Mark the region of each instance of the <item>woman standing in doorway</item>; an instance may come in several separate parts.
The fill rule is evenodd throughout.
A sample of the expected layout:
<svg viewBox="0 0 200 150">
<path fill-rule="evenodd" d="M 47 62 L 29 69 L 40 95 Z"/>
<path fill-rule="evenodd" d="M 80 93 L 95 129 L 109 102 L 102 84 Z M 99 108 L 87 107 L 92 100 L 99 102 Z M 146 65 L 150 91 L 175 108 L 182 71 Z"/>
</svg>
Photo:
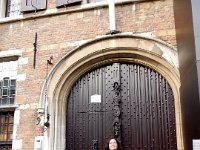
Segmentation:
<svg viewBox="0 0 200 150">
<path fill-rule="evenodd" d="M 109 140 L 106 146 L 106 150 L 123 150 L 118 140 L 114 138 L 113 138 Z"/>
</svg>

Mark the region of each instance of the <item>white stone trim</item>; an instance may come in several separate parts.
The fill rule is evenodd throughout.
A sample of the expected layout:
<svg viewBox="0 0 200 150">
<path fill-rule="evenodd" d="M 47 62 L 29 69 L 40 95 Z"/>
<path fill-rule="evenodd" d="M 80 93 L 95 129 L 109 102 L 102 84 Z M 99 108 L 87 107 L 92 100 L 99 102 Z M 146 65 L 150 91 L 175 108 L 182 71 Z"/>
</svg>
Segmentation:
<svg viewBox="0 0 200 150">
<path fill-rule="evenodd" d="M 26 79 L 26 74 L 18 74 L 17 77 L 17 81 L 25 81 Z"/>
<path fill-rule="evenodd" d="M 16 56 L 21 57 L 22 55 L 22 50 L 20 49 L 13 49 L 15 50 L 10 50 L 0 51 L 0 58 L 8 57 L 12 57 Z"/>
<path fill-rule="evenodd" d="M 0 19 L 3 18 L 5 18 L 6 5 L 6 1 L 8 0 L 0 0 Z"/>
</svg>

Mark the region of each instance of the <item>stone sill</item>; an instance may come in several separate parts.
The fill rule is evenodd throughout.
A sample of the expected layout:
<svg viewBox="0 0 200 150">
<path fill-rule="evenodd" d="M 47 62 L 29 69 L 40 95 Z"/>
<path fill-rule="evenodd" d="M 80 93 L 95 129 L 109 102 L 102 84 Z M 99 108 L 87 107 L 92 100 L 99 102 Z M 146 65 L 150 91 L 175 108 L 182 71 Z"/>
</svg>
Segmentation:
<svg viewBox="0 0 200 150">
<path fill-rule="evenodd" d="M 0 110 L 3 111 L 3 110 L 8 111 L 9 110 L 13 110 L 19 107 L 19 106 L 15 104 L 13 105 L 6 105 L 0 106 Z"/>
<path fill-rule="evenodd" d="M 0 60 L 1 58 L 10 57 L 21 57 L 22 55 L 22 50 L 20 49 L 12 49 L 14 50 L 0 51 Z"/>
<path fill-rule="evenodd" d="M 58 8 L 52 9 L 48 9 L 45 11 L 34 13 L 35 12 L 28 13 L 33 15 L 28 16 L 20 15 L 15 17 L 1 18 L 0 19 L 0 24 L 9 23 L 20 21 L 26 20 L 30 20 L 38 18 L 47 17 L 52 16 L 65 14 L 69 13 L 78 12 L 89 10 L 96 8 L 108 7 L 108 2 L 106 1 L 101 1 L 103 2 L 99 2 L 87 4 L 83 4 L 78 8 L 66 9 Z M 146 1 L 157 1 L 155 0 L 115 0 L 115 4 L 117 5 L 133 3 L 138 3 Z"/>
</svg>

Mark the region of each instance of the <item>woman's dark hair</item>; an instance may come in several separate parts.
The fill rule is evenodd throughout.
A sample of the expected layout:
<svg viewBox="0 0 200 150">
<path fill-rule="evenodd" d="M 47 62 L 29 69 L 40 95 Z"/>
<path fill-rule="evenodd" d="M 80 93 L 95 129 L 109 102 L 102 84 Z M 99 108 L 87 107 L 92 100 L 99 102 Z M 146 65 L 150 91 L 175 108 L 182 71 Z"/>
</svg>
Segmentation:
<svg viewBox="0 0 200 150">
<path fill-rule="evenodd" d="M 106 150 L 110 150 L 109 147 L 109 142 L 113 139 L 116 140 L 118 148 L 117 146 L 117 150 L 123 150 L 119 141 L 115 138 L 111 138 L 111 139 L 109 139 L 106 145 Z"/>
</svg>

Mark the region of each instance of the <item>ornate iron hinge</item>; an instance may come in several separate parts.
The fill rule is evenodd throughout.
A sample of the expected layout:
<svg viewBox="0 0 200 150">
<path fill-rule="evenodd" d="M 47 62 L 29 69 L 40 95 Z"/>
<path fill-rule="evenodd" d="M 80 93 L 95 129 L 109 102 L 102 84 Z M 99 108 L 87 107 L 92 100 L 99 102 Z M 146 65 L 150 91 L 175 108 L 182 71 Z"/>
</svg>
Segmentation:
<svg viewBox="0 0 200 150">
<path fill-rule="evenodd" d="M 119 141 L 121 141 L 121 121 L 120 117 L 121 111 L 120 106 L 121 102 L 121 98 L 120 91 L 121 93 L 120 80 L 120 65 L 118 63 L 114 64 L 115 66 L 114 76 L 115 76 L 113 88 L 114 88 L 113 105 L 114 114 L 113 114 L 115 118 L 114 119 L 113 123 L 114 131 L 114 137 Z"/>
<path fill-rule="evenodd" d="M 115 93 L 113 98 L 114 110 L 114 118 L 115 116 L 113 124 L 114 128 L 114 134 L 115 138 L 119 140 L 120 142 L 121 140 L 121 126 L 120 113 L 121 115 L 120 104 L 121 100 L 120 93 L 120 86 L 118 82 L 115 82 L 114 85 L 114 91 Z"/>
</svg>

